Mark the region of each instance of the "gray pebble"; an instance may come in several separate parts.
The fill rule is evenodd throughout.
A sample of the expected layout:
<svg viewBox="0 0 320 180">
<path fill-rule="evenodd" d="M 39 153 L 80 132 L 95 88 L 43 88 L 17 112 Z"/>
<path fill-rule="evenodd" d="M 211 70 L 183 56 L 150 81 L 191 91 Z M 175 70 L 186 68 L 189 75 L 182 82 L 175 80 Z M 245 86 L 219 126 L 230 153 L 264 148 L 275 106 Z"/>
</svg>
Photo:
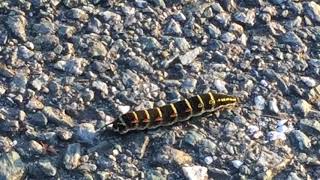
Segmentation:
<svg viewBox="0 0 320 180">
<path fill-rule="evenodd" d="M 308 87 L 312 87 L 311 88 L 316 86 L 317 84 L 316 80 L 313 79 L 313 78 L 305 76 L 302 76 L 301 79 Z"/>
<path fill-rule="evenodd" d="M 109 94 L 108 93 L 108 87 L 106 83 L 98 80 L 96 82 L 95 80 L 92 84 L 92 87 L 100 91 L 105 95 Z"/>
<path fill-rule="evenodd" d="M 72 26 L 62 25 L 64 26 L 59 27 L 58 33 L 61 37 L 70 38 L 73 36 L 76 31 L 76 28 Z"/>
<path fill-rule="evenodd" d="M 13 148 L 14 144 L 10 138 L 2 136 L 0 136 L 0 152 L 2 153 L 6 153 L 8 152 Z"/>
<path fill-rule="evenodd" d="M 30 60 L 30 59 L 34 54 L 34 52 L 30 50 L 25 46 L 19 46 L 18 51 L 18 57 L 24 60 Z"/>
<path fill-rule="evenodd" d="M 47 117 L 49 121 L 50 123 L 50 121 L 59 125 L 67 125 L 65 126 L 73 127 L 74 125 L 73 119 L 70 116 L 66 115 L 63 111 L 59 111 L 61 110 L 49 106 L 45 106 L 42 111 Z"/>
<path fill-rule="evenodd" d="M 198 166 L 191 166 L 187 167 L 182 167 L 183 172 L 186 178 L 190 180 L 204 180 L 208 179 L 208 172 L 207 174 L 208 169 L 206 167 Z"/>
<path fill-rule="evenodd" d="M 75 143 L 73 144 L 69 144 L 65 154 L 64 159 L 63 161 L 66 169 L 71 170 L 77 168 L 80 164 L 80 156 L 81 158 L 80 149 L 81 147 L 79 143 Z"/>
<path fill-rule="evenodd" d="M 169 172 L 168 171 L 163 169 L 160 167 L 156 168 L 158 169 L 148 169 L 146 173 L 146 179 L 149 180 L 165 180 L 169 179 L 167 177 Z"/>
<path fill-rule="evenodd" d="M 182 83 L 181 88 L 186 90 L 187 91 L 192 92 L 194 91 L 196 87 L 197 81 L 196 79 L 187 79 Z"/>
<path fill-rule="evenodd" d="M 291 140 L 295 146 L 299 148 L 301 150 L 306 150 L 310 148 L 311 148 L 311 141 L 302 131 L 298 130 L 292 130 L 290 134 Z"/>
<path fill-rule="evenodd" d="M 173 19 L 171 19 L 168 24 L 165 31 L 165 34 L 172 35 L 176 35 L 178 36 L 182 34 L 182 30 L 180 25 L 179 22 L 178 22 Z"/>
<path fill-rule="evenodd" d="M 198 47 L 194 49 L 187 52 L 183 55 L 180 55 L 179 58 L 181 62 L 183 65 L 187 65 L 193 62 L 199 54 L 201 54 L 203 50 L 202 49 L 201 47 Z"/>
<path fill-rule="evenodd" d="M 24 93 L 26 89 L 26 84 L 27 86 L 28 79 L 25 74 L 17 74 L 13 79 L 10 84 L 10 91 L 13 92 L 17 92 Z"/>
<path fill-rule="evenodd" d="M 277 104 L 277 99 L 273 98 L 269 101 L 269 108 L 271 112 L 278 114 L 280 111 Z"/>
<path fill-rule="evenodd" d="M 66 141 L 71 139 L 73 135 L 72 131 L 70 131 L 66 129 L 59 129 L 57 133 L 58 137 L 62 140 Z"/>
<path fill-rule="evenodd" d="M 3 179 L 23 179 L 25 175 L 26 171 L 26 167 L 25 163 L 21 160 L 20 155 L 15 151 L 11 151 L 7 153 L 2 153 L 0 157 L 0 165 L 1 163 L 0 170 L 0 177 Z"/>
<path fill-rule="evenodd" d="M 50 160 L 49 160 L 43 159 L 45 160 L 41 160 L 38 162 L 38 166 L 43 173 L 48 176 L 55 176 L 57 172 L 57 168 L 52 164 Z"/>
<path fill-rule="evenodd" d="M 305 9 L 306 14 L 313 20 L 316 22 L 320 23 L 320 4 L 315 3 L 317 2 L 311 1 L 310 2 L 306 2 L 304 7 Z"/>
<path fill-rule="evenodd" d="M 31 152 L 38 154 L 43 154 L 45 150 L 44 148 L 41 144 L 34 140 L 31 140 L 29 143 L 29 145 Z"/>
<path fill-rule="evenodd" d="M 92 57 L 102 57 L 106 56 L 107 52 L 107 50 L 105 46 L 102 42 L 97 41 L 95 42 L 91 42 L 89 45 L 89 52 Z"/>
<path fill-rule="evenodd" d="M 85 22 L 87 21 L 89 17 L 87 13 L 83 10 L 78 8 L 73 8 L 71 9 L 66 13 L 67 17 L 72 19 L 82 21 L 80 22 Z"/>
<path fill-rule="evenodd" d="M 173 38 L 177 47 L 183 52 L 185 52 L 189 50 L 190 49 L 190 45 L 188 41 L 184 38 L 176 37 Z"/>
<path fill-rule="evenodd" d="M 217 145 L 212 141 L 208 139 L 203 139 L 200 144 L 199 146 L 202 151 L 206 153 L 215 154 L 215 153 L 217 149 Z"/>
<path fill-rule="evenodd" d="M 236 38 L 236 37 L 233 33 L 227 32 L 221 35 L 221 40 L 224 42 L 229 43 L 235 40 Z"/>
<path fill-rule="evenodd" d="M 254 100 L 255 104 L 255 107 L 259 110 L 263 110 L 264 109 L 266 104 L 266 99 L 265 101 L 264 97 L 259 95 L 260 96 L 256 96 Z"/>
<path fill-rule="evenodd" d="M 83 124 L 79 124 L 77 128 L 77 136 L 81 141 L 91 144 L 93 144 L 94 139 L 96 138 L 96 134 L 94 133 L 96 133 L 94 125 L 90 123 L 81 123 Z"/>
<path fill-rule="evenodd" d="M 142 37 L 141 40 L 143 45 L 143 49 L 146 51 L 148 51 L 159 50 L 161 47 L 161 45 L 156 38 L 152 37 Z"/>
<path fill-rule="evenodd" d="M 191 145 L 194 146 L 203 139 L 203 135 L 202 135 L 195 131 L 190 131 L 185 135 L 184 140 L 186 143 Z"/>
<path fill-rule="evenodd" d="M 35 112 L 37 113 L 29 114 L 28 115 L 28 120 L 31 124 L 41 127 L 43 127 L 47 125 L 48 121 L 47 117 L 41 112 Z"/>
<path fill-rule="evenodd" d="M 25 41 L 27 40 L 26 31 L 25 26 L 26 28 L 27 22 L 27 21 L 25 17 L 21 15 L 14 15 L 14 13 L 11 14 L 10 13 L 6 22 L 7 25 L 13 34 L 19 38 L 23 41 Z"/>
<path fill-rule="evenodd" d="M 307 119 L 301 119 L 299 123 L 299 125 L 303 132 L 308 133 L 306 134 L 316 135 L 320 135 L 320 124 L 319 120 Z"/>
<path fill-rule="evenodd" d="M 40 110 L 44 108 L 44 104 L 39 100 L 37 98 L 33 97 L 34 98 L 30 99 L 26 105 L 26 108 L 30 110 Z"/>
<path fill-rule="evenodd" d="M 307 102 L 306 100 L 302 99 L 300 99 L 294 106 L 302 115 L 307 116 L 307 115 L 312 109 L 312 105 Z"/>
<path fill-rule="evenodd" d="M 37 48 L 42 49 L 44 51 L 50 51 L 54 49 L 55 47 L 59 45 L 60 41 L 58 37 L 54 35 L 38 35 L 37 37 L 36 35 L 34 42 Z"/>
<path fill-rule="evenodd" d="M 73 57 L 71 58 L 66 60 L 62 60 L 55 63 L 54 68 L 64 71 L 68 73 L 74 74 L 77 75 L 81 75 L 83 72 L 85 68 L 88 64 L 88 61 L 86 59 L 82 58 Z"/>
<path fill-rule="evenodd" d="M 234 16 L 235 19 L 240 22 L 246 24 L 250 26 L 253 26 L 254 25 L 256 20 L 255 21 L 256 16 L 255 18 L 256 13 L 254 9 L 250 10 L 245 11 L 247 12 L 236 12 Z"/>
<path fill-rule="evenodd" d="M 42 22 L 38 24 L 34 24 L 33 26 L 33 30 L 35 33 L 46 34 L 51 34 L 55 32 L 55 24 L 47 20 L 46 20 L 42 21 Z"/>
<path fill-rule="evenodd" d="M 76 168 L 82 172 L 93 172 L 97 170 L 97 166 L 95 164 L 89 163 L 82 163 L 82 164 Z"/>
</svg>

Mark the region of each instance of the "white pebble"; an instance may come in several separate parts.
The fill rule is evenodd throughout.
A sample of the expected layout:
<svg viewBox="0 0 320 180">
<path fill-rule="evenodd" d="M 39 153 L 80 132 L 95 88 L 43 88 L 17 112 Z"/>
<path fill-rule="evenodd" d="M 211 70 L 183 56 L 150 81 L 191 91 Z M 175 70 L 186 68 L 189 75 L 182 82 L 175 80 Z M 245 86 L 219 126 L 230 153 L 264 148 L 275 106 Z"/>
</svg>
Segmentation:
<svg viewBox="0 0 320 180">
<path fill-rule="evenodd" d="M 204 160 L 207 165 L 211 164 L 213 162 L 213 158 L 211 156 L 207 156 L 207 158 L 206 156 Z"/>
<path fill-rule="evenodd" d="M 268 133 L 268 136 L 270 141 L 281 140 L 286 140 L 286 135 L 284 133 L 275 131 L 272 131 Z"/>
<path fill-rule="evenodd" d="M 222 92 L 227 93 L 227 90 L 225 86 L 226 84 L 227 83 L 222 80 L 218 79 L 214 81 L 214 85 L 219 92 Z"/>
<path fill-rule="evenodd" d="M 243 162 L 239 160 L 233 160 L 232 163 L 234 167 L 238 169 L 239 168 L 243 165 Z"/>
<path fill-rule="evenodd" d="M 130 106 L 124 106 L 120 105 L 119 104 L 118 109 L 122 114 L 124 114 L 130 111 Z"/>
<path fill-rule="evenodd" d="M 254 100 L 256 108 L 260 110 L 263 110 L 265 107 L 266 101 L 263 96 L 259 96 L 261 95 L 257 96 L 256 96 Z"/>
<path fill-rule="evenodd" d="M 262 86 L 267 87 L 268 86 L 268 82 L 265 80 L 261 80 L 260 83 Z"/>
<path fill-rule="evenodd" d="M 277 99 L 273 98 L 269 101 L 269 107 L 270 111 L 274 112 L 274 113 L 278 114 L 280 111 L 277 104 Z"/>
<path fill-rule="evenodd" d="M 316 80 L 313 79 L 313 78 L 305 76 L 301 77 L 301 80 L 309 87 L 315 87 L 317 83 Z"/>
<path fill-rule="evenodd" d="M 248 128 L 250 135 L 254 134 L 255 132 L 259 131 L 259 127 L 255 125 L 249 125 Z"/>
<path fill-rule="evenodd" d="M 208 169 L 206 167 L 198 166 L 192 166 L 188 167 L 182 167 L 183 172 L 185 176 L 188 180 L 207 180 L 208 178 L 208 172 L 207 174 Z"/>
</svg>

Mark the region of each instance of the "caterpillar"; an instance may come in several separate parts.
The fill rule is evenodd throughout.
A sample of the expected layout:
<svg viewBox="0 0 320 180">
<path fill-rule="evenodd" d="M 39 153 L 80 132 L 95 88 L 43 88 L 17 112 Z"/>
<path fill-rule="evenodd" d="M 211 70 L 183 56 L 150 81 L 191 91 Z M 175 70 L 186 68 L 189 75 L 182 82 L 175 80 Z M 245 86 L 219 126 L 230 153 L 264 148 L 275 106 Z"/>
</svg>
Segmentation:
<svg viewBox="0 0 320 180">
<path fill-rule="evenodd" d="M 239 100 L 235 97 L 230 95 L 222 94 L 218 94 L 210 92 L 203 94 L 194 96 L 183 100 L 159 107 L 151 109 L 142 110 L 129 112 L 122 115 L 114 121 L 112 123 L 112 130 L 121 134 L 127 133 L 129 131 L 134 130 L 138 130 L 151 129 L 156 128 L 160 126 L 168 126 L 173 124 L 177 122 L 186 121 L 192 117 L 199 116 L 207 112 L 211 112 L 227 107 L 235 105 Z"/>
</svg>

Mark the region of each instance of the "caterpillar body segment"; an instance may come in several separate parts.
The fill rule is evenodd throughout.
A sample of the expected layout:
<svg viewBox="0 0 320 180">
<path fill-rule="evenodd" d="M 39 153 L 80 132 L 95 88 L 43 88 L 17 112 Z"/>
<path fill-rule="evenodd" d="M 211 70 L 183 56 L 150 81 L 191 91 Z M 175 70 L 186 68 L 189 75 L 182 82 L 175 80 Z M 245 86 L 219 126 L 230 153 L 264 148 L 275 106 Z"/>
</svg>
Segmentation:
<svg viewBox="0 0 320 180">
<path fill-rule="evenodd" d="M 211 112 L 227 107 L 234 105 L 238 102 L 238 99 L 234 96 L 209 92 L 209 93 L 198 95 L 176 102 L 159 107 L 151 109 L 129 112 L 122 115 L 112 123 L 112 128 L 113 130 L 122 134 L 132 130 L 138 130 L 151 129 L 156 128 L 160 126 L 168 126 L 180 121 L 186 121 L 192 117 L 199 116 L 206 112 Z"/>
</svg>

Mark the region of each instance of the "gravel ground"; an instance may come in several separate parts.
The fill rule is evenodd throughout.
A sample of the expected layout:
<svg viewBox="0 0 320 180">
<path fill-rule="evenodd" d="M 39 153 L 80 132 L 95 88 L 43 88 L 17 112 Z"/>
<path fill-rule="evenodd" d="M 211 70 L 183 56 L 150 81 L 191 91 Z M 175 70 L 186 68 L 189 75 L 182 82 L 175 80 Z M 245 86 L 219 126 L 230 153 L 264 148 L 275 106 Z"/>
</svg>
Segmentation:
<svg viewBox="0 0 320 180">
<path fill-rule="evenodd" d="M 320 5 L 320 1 L 284 0 L 172 0 L 30 0 L 6 0 L 0 2 L 0 162 L 0 179 L 157 179 L 187 179 L 194 180 L 217 179 L 283 179 L 292 180 L 320 178 Z M 147 131 L 138 131 L 123 135 L 99 130 L 123 112 L 158 106 L 204 92 L 209 90 L 240 96 L 241 102 L 237 108 L 197 118 L 187 122 Z"/>
</svg>

